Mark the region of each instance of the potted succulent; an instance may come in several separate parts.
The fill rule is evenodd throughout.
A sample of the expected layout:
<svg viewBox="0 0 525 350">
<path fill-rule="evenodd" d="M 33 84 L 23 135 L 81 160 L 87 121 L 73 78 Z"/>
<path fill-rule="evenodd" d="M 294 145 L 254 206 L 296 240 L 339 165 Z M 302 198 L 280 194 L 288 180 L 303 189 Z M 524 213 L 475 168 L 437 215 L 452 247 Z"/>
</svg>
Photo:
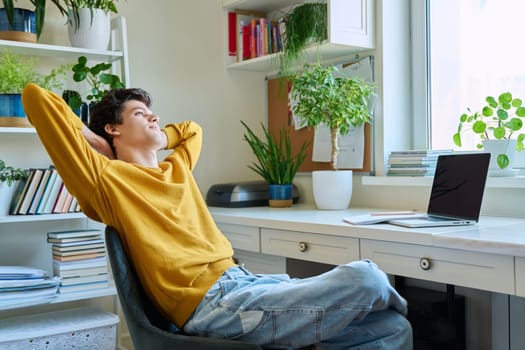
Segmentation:
<svg viewBox="0 0 525 350">
<path fill-rule="evenodd" d="M 0 160 L 0 216 L 8 215 L 10 206 L 16 187 L 14 184 L 18 181 L 25 179 L 28 175 L 28 171 L 24 169 L 12 167 L 7 165 L 4 160 Z"/>
<path fill-rule="evenodd" d="M 118 13 L 116 4 L 118 0 L 61 0 L 66 8 L 66 12 L 69 36 L 72 46 L 101 50 L 106 50 L 108 46 L 110 38 L 110 22 L 112 13 Z"/>
<path fill-rule="evenodd" d="M 295 154 L 292 153 L 292 148 L 289 134 L 283 129 L 280 131 L 279 140 L 272 134 L 261 124 L 264 134 L 263 138 L 258 137 L 248 126 L 245 122 L 241 121 L 247 132 L 244 135 L 244 139 L 250 146 L 258 162 L 248 166 L 259 175 L 261 175 L 268 184 L 269 194 L 269 205 L 272 207 L 288 207 L 292 205 L 293 201 L 293 180 L 298 170 L 305 158 L 308 145 L 305 142 Z"/>
<path fill-rule="evenodd" d="M 473 112 L 467 107 L 468 113 L 463 113 L 460 118 L 457 132 L 453 136 L 453 141 L 458 147 L 462 147 L 462 143 L 461 134 L 468 130 L 479 136 L 480 142 L 476 147 L 491 152 L 491 171 L 495 176 L 497 170 L 511 169 L 514 151 L 522 151 L 524 147 L 525 134 L 521 132 L 525 116 L 525 107 L 521 98 L 516 98 L 509 92 L 504 92 L 496 98 L 488 95 L 485 99 L 486 105 L 482 108 L 481 112 Z"/>
<path fill-rule="evenodd" d="M 312 171 L 312 180 L 314 199 L 319 209 L 346 209 L 350 202 L 352 190 L 352 171 L 337 170 L 337 159 L 339 151 L 338 142 L 339 136 L 348 134 L 350 128 L 360 126 L 364 123 L 370 122 L 372 118 L 369 108 L 369 98 L 374 94 L 372 85 L 358 78 L 350 78 L 337 75 L 338 69 L 334 66 L 324 66 L 320 64 L 311 65 L 306 63 L 304 70 L 291 77 L 291 99 L 296 102 L 292 107 L 294 114 L 301 120 L 302 126 L 313 128 L 324 125 L 330 130 L 331 140 L 331 159 L 330 163 L 332 170 L 326 171 Z M 342 191 L 344 187 L 348 191 Z M 330 188 L 325 188 L 327 184 Z"/>
<path fill-rule="evenodd" d="M 28 10 L 29 9 L 16 8 L 14 4 L 16 0 L 3 0 L 3 9 L 0 9 L 0 31 L 2 31 L 1 39 L 21 41 L 36 42 L 40 36 L 44 26 L 45 13 L 46 7 L 46 0 L 29 0 L 34 7 L 34 11 Z M 63 14 L 67 13 L 66 12 L 65 8 L 61 5 L 60 0 L 50 0 L 59 10 Z M 25 24 L 32 23 L 29 27 Z M 4 21 L 6 22 L 7 26 L 3 25 Z"/>
<path fill-rule="evenodd" d="M 53 70 L 48 74 L 41 74 L 35 70 L 36 59 L 32 57 L 18 55 L 8 52 L 0 53 L 0 94 L 0 126 L 23 127 L 30 127 L 24 112 L 21 101 L 21 92 L 28 83 L 35 83 L 45 88 L 53 90 L 58 90 L 62 88 L 65 77 L 67 66 L 63 65 Z"/>
<path fill-rule="evenodd" d="M 90 89 L 86 97 L 89 106 L 90 105 L 97 103 L 107 94 L 110 89 L 119 88 L 123 88 L 124 86 L 118 75 L 106 72 L 112 68 L 112 63 L 98 63 L 92 66 L 88 66 L 88 59 L 84 56 L 80 56 L 76 64 L 72 66 L 73 76 L 73 80 L 79 83 L 84 81 L 88 83 Z M 69 91 L 67 95 L 67 102 L 73 110 L 80 109 L 83 103 L 81 94 Z"/>
</svg>

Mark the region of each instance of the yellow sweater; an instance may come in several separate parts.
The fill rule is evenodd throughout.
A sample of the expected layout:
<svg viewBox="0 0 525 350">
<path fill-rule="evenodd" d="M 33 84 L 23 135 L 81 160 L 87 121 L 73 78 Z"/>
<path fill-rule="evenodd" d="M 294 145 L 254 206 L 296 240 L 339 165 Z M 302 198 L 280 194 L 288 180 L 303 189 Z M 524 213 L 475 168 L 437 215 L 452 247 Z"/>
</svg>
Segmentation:
<svg viewBox="0 0 525 350">
<path fill-rule="evenodd" d="M 168 149 L 174 150 L 154 169 L 118 160 L 111 160 L 92 149 L 81 133 L 82 122 L 59 96 L 30 83 L 23 92 L 23 103 L 27 116 L 36 129 L 41 140 L 68 189 L 77 199 L 83 211 L 88 217 L 116 228 L 121 236 L 125 247 L 131 257 L 144 288 L 167 318 L 181 328 L 207 291 L 225 270 L 234 265 L 232 258 L 233 251 L 230 243 L 217 227 L 209 212 L 191 172 L 195 165 L 201 150 L 202 138 L 201 127 L 190 121 L 174 125 L 167 125 L 164 130 L 168 138 Z"/>
</svg>

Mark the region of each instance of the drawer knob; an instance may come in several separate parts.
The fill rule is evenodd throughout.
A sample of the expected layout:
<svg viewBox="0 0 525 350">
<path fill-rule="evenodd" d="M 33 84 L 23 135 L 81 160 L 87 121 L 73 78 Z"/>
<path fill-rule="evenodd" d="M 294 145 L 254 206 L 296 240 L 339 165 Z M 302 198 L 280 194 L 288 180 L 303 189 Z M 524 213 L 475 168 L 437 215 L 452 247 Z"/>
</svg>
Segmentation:
<svg viewBox="0 0 525 350">
<path fill-rule="evenodd" d="M 423 270 L 429 270 L 431 267 L 431 260 L 428 258 L 421 258 L 419 262 L 420 268 Z"/>
<path fill-rule="evenodd" d="M 299 251 L 301 252 L 305 252 L 309 248 L 307 243 L 305 242 L 300 242 L 299 245 Z"/>
</svg>

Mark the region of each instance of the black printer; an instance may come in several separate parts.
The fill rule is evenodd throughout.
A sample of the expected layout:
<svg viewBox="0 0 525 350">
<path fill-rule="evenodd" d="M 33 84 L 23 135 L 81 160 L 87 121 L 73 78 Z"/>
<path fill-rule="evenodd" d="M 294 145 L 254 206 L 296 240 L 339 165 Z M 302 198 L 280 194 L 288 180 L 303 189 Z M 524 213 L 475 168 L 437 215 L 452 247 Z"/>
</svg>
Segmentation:
<svg viewBox="0 0 525 350">
<path fill-rule="evenodd" d="M 268 206 L 268 184 L 264 181 L 245 181 L 247 182 L 225 183 L 212 185 L 208 191 L 206 197 L 206 202 L 208 206 L 237 208 L 259 206 Z M 293 203 L 297 203 L 299 199 L 299 195 L 297 187 L 293 184 Z"/>
</svg>

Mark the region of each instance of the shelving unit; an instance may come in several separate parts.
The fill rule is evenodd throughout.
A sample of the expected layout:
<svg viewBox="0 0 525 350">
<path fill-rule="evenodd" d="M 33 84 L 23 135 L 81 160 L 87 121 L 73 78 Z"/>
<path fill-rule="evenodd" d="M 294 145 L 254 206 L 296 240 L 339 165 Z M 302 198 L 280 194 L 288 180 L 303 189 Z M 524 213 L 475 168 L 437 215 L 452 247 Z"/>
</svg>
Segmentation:
<svg viewBox="0 0 525 350">
<path fill-rule="evenodd" d="M 336 63 L 354 55 L 375 49 L 374 10 L 374 0 L 327 0 L 328 14 L 328 38 L 324 43 L 307 49 L 303 58 L 305 63 L 316 61 L 319 56 L 323 62 Z M 222 4 L 226 15 L 229 11 L 242 10 L 252 10 L 266 13 L 269 18 L 276 19 L 280 17 L 293 6 L 305 2 L 300 0 L 223 0 Z M 277 72 L 279 67 L 278 53 L 226 65 L 228 69 L 256 71 L 271 75 Z M 227 18 L 225 14 L 225 37 L 229 38 L 227 34 L 228 28 Z"/>
<path fill-rule="evenodd" d="M 103 229 L 103 225 L 90 220 L 82 213 L 70 213 L 66 214 L 30 215 L 16 215 L 0 216 L 0 265 L 25 265 L 43 269 L 52 273 L 52 253 L 51 246 L 47 241 L 47 232 L 74 229 L 98 228 Z M 114 73 L 119 75 L 126 86 L 130 85 L 126 27 L 126 23 L 124 17 L 116 17 L 112 22 L 111 50 L 103 51 L 36 43 L 29 43 L 0 40 L 0 52 L 7 50 L 13 53 L 29 56 L 43 57 L 73 63 L 79 56 L 83 55 L 93 62 L 113 62 Z M 9 164 L 16 163 L 16 166 L 25 168 L 40 167 L 44 164 L 49 165 L 49 159 L 37 136 L 35 128 L 0 127 L 0 157 Z M 116 290 L 110 281 L 110 287 L 60 295 L 50 301 L 28 305 L 16 305 L 0 308 L 0 318 L 31 314 L 37 310 L 60 310 L 85 305 L 102 305 L 112 308 L 115 313 L 117 312 Z"/>
</svg>

